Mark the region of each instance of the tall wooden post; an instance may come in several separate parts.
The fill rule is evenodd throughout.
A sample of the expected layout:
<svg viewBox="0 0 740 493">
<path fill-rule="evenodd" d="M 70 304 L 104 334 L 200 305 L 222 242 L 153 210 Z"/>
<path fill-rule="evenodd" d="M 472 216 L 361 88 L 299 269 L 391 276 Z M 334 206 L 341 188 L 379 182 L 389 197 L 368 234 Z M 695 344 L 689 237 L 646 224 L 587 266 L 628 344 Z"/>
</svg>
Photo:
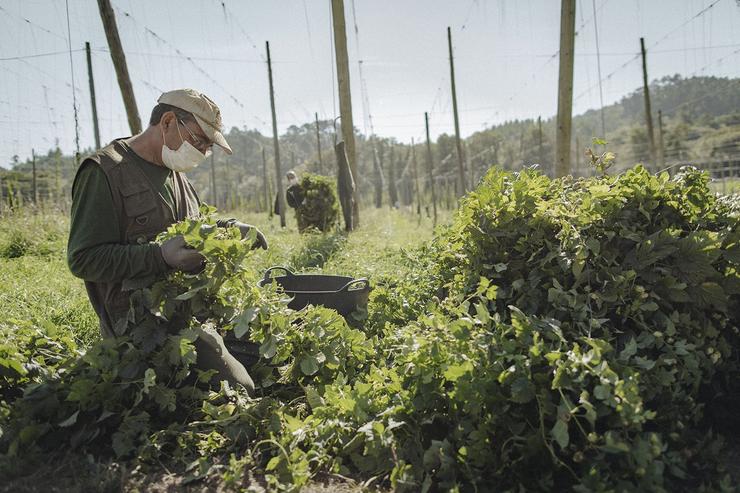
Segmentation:
<svg viewBox="0 0 740 493">
<path fill-rule="evenodd" d="M 537 122 L 538 130 L 537 128 L 538 134 L 538 160 L 541 167 L 544 167 L 543 143 L 542 126 L 541 116 L 538 116 Z"/>
<path fill-rule="evenodd" d="M 455 79 L 453 53 L 451 37 L 451 30 L 448 25 L 447 30 L 449 57 L 451 86 L 454 121 L 456 149 L 458 161 L 458 184 L 459 182 L 458 196 L 464 195 L 467 191 L 467 183 L 465 177 L 465 171 L 459 125 L 458 107 L 457 103 Z"/>
<path fill-rule="evenodd" d="M 269 41 L 266 41 L 267 60 L 272 119 L 274 155 L 276 182 L 276 189 L 278 208 L 278 213 L 280 217 L 280 221 L 281 227 L 286 227 L 285 200 L 282 187 L 282 176 L 280 158 L 278 134 L 276 119 L 276 115 L 273 80 L 271 64 L 271 59 L 269 45 Z"/>
<path fill-rule="evenodd" d="M 98 0 L 98 4 L 100 13 L 107 39 L 113 64 L 116 71 L 118 82 L 122 95 L 128 118 L 129 126 L 132 134 L 139 134 L 142 130 L 141 121 L 139 115 L 131 82 L 129 75 L 125 56 L 118 32 L 114 13 L 111 5 L 110 0 Z"/>
<path fill-rule="evenodd" d="M 93 122 L 95 143 L 96 149 L 101 149 L 98 118 L 93 73 L 92 65 L 90 43 L 85 41 L 85 45 L 89 82 Z"/>
<path fill-rule="evenodd" d="M 321 149 L 320 128 L 319 123 L 318 114 L 316 111 L 315 116 L 317 146 L 318 158 L 319 162 L 318 171 L 319 174 L 323 174 L 323 163 Z"/>
<path fill-rule="evenodd" d="M 264 147 L 262 147 L 261 150 L 263 170 L 263 182 L 266 207 L 268 214 L 268 218 L 272 218 L 273 212 L 272 202 L 271 198 L 269 176 L 268 177 L 266 154 Z"/>
<path fill-rule="evenodd" d="M 575 26 L 576 0 L 561 0 L 560 56 L 559 63 L 558 106 L 557 123 L 555 177 L 565 176 L 570 172 L 572 115 L 573 76 L 574 56 Z"/>
<path fill-rule="evenodd" d="M 661 170 L 665 168 L 665 157 L 664 138 L 663 129 L 662 114 L 662 110 L 658 110 L 658 135 L 657 154 L 657 158 L 658 166 Z"/>
<path fill-rule="evenodd" d="M 414 182 L 415 193 L 417 200 L 417 214 L 421 217 L 421 193 L 419 185 L 418 171 L 417 164 L 415 149 L 415 143 L 413 137 L 411 142 L 412 150 L 412 162 Z"/>
<path fill-rule="evenodd" d="M 429 113 L 425 112 L 425 119 L 426 139 L 428 172 L 430 181 L 431 192 L 433 208 L 433 225 L 436 226 L 437 220 L 437 209 L 435 187 L 433 172 L 433 156 L 431 148 L 431 144 L 429 134 L 429 127 L 428 114 Z"/>
<path fill-rule="evenodd" d="M 61 151 L 58 144 L 58 140 L 57 140 L 55 152 L 55 186 L 58 204 L 62 209 L 66 204 L 66 196 L 64 196 L 62 187 L 61 182 Z"/>
<path fill-rule="evenodd" d="M 646 125 L 648 137 L 649 148 L 651 163 L 653 166 L 656 162 L 656 154 L 654 132 L 652 118 L 647 69 L 646 52 L 644 42 L 644 38 L 640 37 L 640 42 L 642 62 L 643 82 L 644 100 L 646 120 Z"/>
<path fill-rule="evenodd" d="M 352 204 L 355 196 L 355 186 L 350 167 L 347 160 L 345 148 L 345 142 L 341 141 L 335 145 L 335 151 L 337 162 L 337 186 L 338 196 L 342 210 L 346 231 L 351 231 L 354 229 L 353 220 L 353 212 L 354 208 Z"/>
<path fill-rule="evenodd" d="M 375 137 L 373 137 L 372 150 L 374 169 L 373 167 L 374 197 L 375 208 L 382 208 L 382 202 L 384 183 L 384 177 L 382 163 L 382 153 L 383 151 L 382 146 L 379 154 L 375 141 Z"/>
<path fill-rule="evenodd" d="M 38 206 L 38 197 L 37 178 L 36 161 L 36 157 L 34 149 L 32 149 L 32 194 L 34 206 Z"/>
<path fill-rule="evenodd" d="M 396 185 L 396 171 L 395 167 L 396 165 L 395 148 L 392 144 L 389 149 L 388 172 L 388 187 L 389 205 L 391 209 L 395 208 L 398 201 L 398 193 Z"/>
<path fill-rule="evenodd" d="M 342 132 L 345 143 L 345 148 L 350 170 L 355 181 L 355 189 L 353 193 L 353 229 L 360 226 L 359 218 L 358 190 L 360 180 L 357 168 L 351 100 L 349 67 L 346 34 L 344 8 L 344 0 L 332 0 L 332 13 L 335 51 Z"/>
</svg>

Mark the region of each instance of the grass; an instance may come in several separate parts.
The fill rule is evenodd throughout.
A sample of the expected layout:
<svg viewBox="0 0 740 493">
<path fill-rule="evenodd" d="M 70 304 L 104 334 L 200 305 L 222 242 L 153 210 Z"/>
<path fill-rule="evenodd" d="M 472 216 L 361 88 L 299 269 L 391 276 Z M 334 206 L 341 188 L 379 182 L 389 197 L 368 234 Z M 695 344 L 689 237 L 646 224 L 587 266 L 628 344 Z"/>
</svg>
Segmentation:
<svg viewBox="0 0 740 493">
<path fill-rule="evenodd" d="M 59 213 L 30 214 L 21 213 L 0 218 L 0 324 L 13 320 L 31 321 L 36 324 L 50 323 L 72 334 L 83 348 L 98 336 L 98 319 L 89 304 L 83 282 L 71 275 L 66 264 L 66 243 L 69 222 L 67 217 Z M 267 251 L 258 250 L 250 259 L 250 267 L 260 273 L 272 266 L 285 266 L 296 272 L 322 271 L 326 273 L 372 278 L 395 273 L 400 266 L 402 250 L 417 246 L 430 239 L 433 231 L 431 221 L 427 218 L 418 219 L 416 215 L 396 210 L 368 208 L 362 212 L 363 226 L 350 235 L 341 230 L 326 234 L 298 234 L 294 217 L 289 213 L 287 228 L 280 228 L 278 216 L 268 219 L 266 215 L 236 211 L 225 214 L 256 226 L 267 235 L 270 247 Z"/>
</svg>

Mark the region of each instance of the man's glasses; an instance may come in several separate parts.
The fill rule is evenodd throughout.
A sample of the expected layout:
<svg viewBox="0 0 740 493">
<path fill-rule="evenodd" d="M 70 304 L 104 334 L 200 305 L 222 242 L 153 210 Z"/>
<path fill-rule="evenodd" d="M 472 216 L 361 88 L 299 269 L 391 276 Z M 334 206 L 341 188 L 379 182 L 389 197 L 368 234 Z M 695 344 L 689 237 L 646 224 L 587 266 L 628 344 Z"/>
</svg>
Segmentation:
<svg viewBox="0 0 740 493">
<path fill-rule="evenodd" d="M 205 143 L 192 132 L 182 119 L 178 119 L 179 123 L 185 128 L 192 139 L 194 146 L 204 154 L 209 150 L 212 144 L 208 143 Z"/>
</svg>

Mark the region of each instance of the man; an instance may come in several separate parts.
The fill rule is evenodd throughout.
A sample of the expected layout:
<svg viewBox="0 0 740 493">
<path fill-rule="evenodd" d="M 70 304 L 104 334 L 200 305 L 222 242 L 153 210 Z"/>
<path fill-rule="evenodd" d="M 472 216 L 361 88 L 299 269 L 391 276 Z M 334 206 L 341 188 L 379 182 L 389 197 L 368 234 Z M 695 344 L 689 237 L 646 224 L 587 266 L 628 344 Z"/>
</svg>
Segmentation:
<svg viewBox="0 0 740 493">
<path fill-rule="evenodd" d="M 296 174 L 292 169 L 286 173 L 288 187 L 285 192 L 286 196 L 286 202 L 289 207 L 296 209 L 302 204 L 304 198 L 304 194 Z M 279 214 L 279 199 L 276 195 L 273 210 L 275 214 Z"/>
<path fill-rule="evenodd" d="M 198 216 L 201 201 L 183 173 L 197 166 L 209 156 L 215 143 L 230 155 L 232 151 L 222 134 L 220 110 L 210 98 L 191 89 L 182 89 L 163 93 L 152 112 L 148 128 L 138 135 L 116 140 L 85 160 L 77 171 L 72 190 L 71 224 L 68 245 L 68 263 L 73 275 L 84 279 L 90 301 L 99 318 L 101 334 L 105 338 L 124 334 L 126 327 L 125 317 L 129 307 L 129 293 L 123 289 L 124 284 L 147 284 L 171 270 L 191 272 L 201 269 L 205 260 L 196 250 L 188 247 L 181 236 L 165 241 L 161 246 L 152 240 L 174 222 Z M 226 348 L 220 335 L 213 329 L 201 331 L 195 345 L 198 355 L 198 367 L 218 370 L 217 379 L 243 385 L 252 394 L 254 385 L 246 369 Z M 239 227 L 243 236 L 254 227 L 232 220 L 219 222 L 219 226 L 233 225 Z M 267 248 L 265 237 L 258 229 L 256 246 Z"/>
</svg>

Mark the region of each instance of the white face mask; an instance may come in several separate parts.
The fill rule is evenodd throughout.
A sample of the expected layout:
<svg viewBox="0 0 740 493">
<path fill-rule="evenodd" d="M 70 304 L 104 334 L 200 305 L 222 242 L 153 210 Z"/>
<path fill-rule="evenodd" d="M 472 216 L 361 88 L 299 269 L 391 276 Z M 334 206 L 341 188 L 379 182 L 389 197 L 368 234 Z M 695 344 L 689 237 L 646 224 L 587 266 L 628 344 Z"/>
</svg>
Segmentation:
<svg viewBox="0 0 740 493">
<path fill-rule="evenodd" d="M 288 184 L 291 186 L 297 185 L 299 183 L 297 179 L 298 178 L 289 178 L 288 180 Z"/>
<path fill-rule="evenodd" d="M 196 167 L 211 155 L 211 149 L 207 150 L 204 155 L 189 142 L 183 139 L 179 129 L 179 125 L 176 119 L 176 127 L 182 143 L 177 150 L 170 149 L 166 144 L 163 128 L 162 130 L 163 140 L 165 142 L 162 147 L 162 160 L 165 166 L 173 171 L 182 172 L 186 172 Z"/>
</svg>

